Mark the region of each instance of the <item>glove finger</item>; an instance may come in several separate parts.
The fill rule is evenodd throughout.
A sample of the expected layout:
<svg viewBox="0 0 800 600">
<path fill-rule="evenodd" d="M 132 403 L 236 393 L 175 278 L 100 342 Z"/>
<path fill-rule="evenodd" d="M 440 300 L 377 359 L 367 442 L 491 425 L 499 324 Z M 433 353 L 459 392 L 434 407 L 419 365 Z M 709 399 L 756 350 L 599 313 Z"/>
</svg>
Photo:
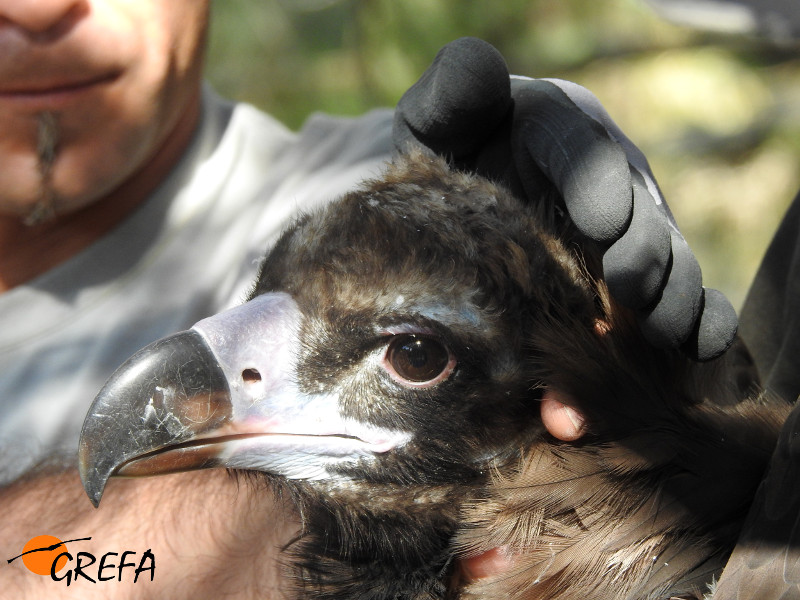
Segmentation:
<svg viewBox="0 0 800 600">
<path fill-rule="evenodd" d="M 674 219 L 659 189 L 646 158 L 639 148 L 626 136 L 610 116 L 595 95 L 585 88 L 573 82 L 557 79 L 546 79 L 564 92 L 586 115 L 599 123 L 611 138 L 621 146 L 633 171 L 637 171 L 645 180 L 649 193 L 655 201 L 666 213 L 673 226 L 678 229 Z"/>
<path fill-rule="evenodd" d="M 393 138 L 396 148 L 402 152 L 410 141 L 420 143 L 438 154 L 459 158 L 476 151 L 497 128 L 511 107 L 509 72 L 502 56 L 492 45 L 476 38 L 460 38 L 448 44 L 441 49 L 430 66 L 413 86 L 403 95 L 398 103 L 393 122 Z"/>
<path fill-rule="evenodd" d="M 526 173 L 536 166 L 559 190 L 572 220 L 581 232 L 597 242 L 608 245 L 617 240 L 627 228 L 632 212 L 632 201 L 630 169 L 624 150 L 608 134 L 601 124 L 585 114 L 559 87 L 548 81 L 513 79 L 511 86 L 515 106 L 513 140 L 516 167 L 530 197 L 534 197 L 538 190 L 529 190 Z"/>
<path fill-rule="evenodd" d="M 652 345 L 662 348 L 677 348 L 688 339 L 698 319 L 702 305 L 703 295 L 701 270 L 687 243 L 677 232 L 671 231 L 672 260 L 671 267 L 658 302 L 652 309 L 644 314 L 642 320 L 642 329 L 645 336 Z"/>
<path fill-rule="evenodd" d="M 707 361 L 722 355 L 732 344 L 735 338 L 738 327 L 738 320 L 735 310 L 724 294 L 715 289 L 707 288 L 704 291 L 704 302 L 699 321 L 689 338 L 683 345 L 684 352 L 692 358 L 699 361 Z"/>
<path fill-rule="evenodd" d="M 603 257 L 603 268 L 604 276 L 612 296 L 623 305 L 636 309 L 641 309 L 652 304 L 657 298 L 661 290 L 671 257 L 671 238 L 667 218 L 654 201 L 641 174 L 635 170 L 631 172 L 633 192 L 633 214 L 627 231 L 613 244 L 608 248 Z"/>
</svg>

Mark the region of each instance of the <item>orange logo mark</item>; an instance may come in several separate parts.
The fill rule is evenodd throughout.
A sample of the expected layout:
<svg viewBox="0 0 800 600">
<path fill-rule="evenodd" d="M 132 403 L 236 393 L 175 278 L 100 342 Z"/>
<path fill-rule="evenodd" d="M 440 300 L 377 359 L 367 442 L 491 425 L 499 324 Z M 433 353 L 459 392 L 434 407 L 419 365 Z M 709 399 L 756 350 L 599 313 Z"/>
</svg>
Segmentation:
<svg viewBox="0 0 800 600">
<path fill-rule="evenodd" d="M 55 573 L 59 571 L 67 564 L 67 557 L 62 555 L 54 566 L 53 563 L 57 556 L 62 553 L 67 552 L 67 548 L 64 542 L 53 536 L 47 535 L 39 535 L 29 540 L 24 546 L 22 558 L 25 567 L 32 572 L 41 575 L 51 575 L 51 567 Z"/>
</svg>

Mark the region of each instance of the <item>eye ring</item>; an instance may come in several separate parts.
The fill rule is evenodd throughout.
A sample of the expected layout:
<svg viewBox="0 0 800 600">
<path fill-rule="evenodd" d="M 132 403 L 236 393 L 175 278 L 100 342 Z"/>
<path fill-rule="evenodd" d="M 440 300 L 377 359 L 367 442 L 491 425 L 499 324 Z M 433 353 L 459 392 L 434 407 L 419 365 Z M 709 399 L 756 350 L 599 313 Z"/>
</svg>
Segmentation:
<svg viewBox="0 0 800 600">
<path fill-rule="evenodd" d="M 445 344 L 433 336 L 418 334 L 400 334 L 393 336 L 388 345 L 382 362 L 383 366 L 393 379 L 404 386 L 424 388 L 433 386 L 447 379 L 453 371 L 457 362 L 455 357 Z"/>
</svg>

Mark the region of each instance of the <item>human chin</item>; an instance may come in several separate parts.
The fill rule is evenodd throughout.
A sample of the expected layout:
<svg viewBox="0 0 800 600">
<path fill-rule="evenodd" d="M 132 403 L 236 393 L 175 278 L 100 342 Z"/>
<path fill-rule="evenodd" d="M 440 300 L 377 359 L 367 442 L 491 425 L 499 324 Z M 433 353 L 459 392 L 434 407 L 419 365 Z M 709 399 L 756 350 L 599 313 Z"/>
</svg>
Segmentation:
<svg viewBox="0 0 800 600">
<path fill-rule="evenodd" d="M 17 155 L 10 156 L 0 148 L 0 217 L 23 218 L 31 212 L 43 193 L 36 160 L 34 155 L 21 156 Z"/>
<path fill-rule="evenodd" d="M 125 177 L 125 162 L 113 159 L 118 153 L 113 151 L 114 142 L 109 139 L 109 129 L 102 120 L 79 133 L 81 129 L 74 124 L 75 119 L 72 111 L 58 112 L 43 111 L 29 116 L 0 110 L 0 123 L 6 135 L 0 136 L 0 216 L 28 218 L 33 212 L 41 210 L 43 201 L 47 204 L 49 214 L 54 210 L 59 214 L 74 211 L 102 196 L 114 183 L 111 179 Z"/>
<path fill-rule="evenodd" d="M 140 174 L 146 178 L 148 164 L 156 154 L 171 125 L 165 115 L 161 114 L 163 107 L 159 102 L 149 100 L 157 95 L 140 87 L 137 96 L 120 87 L 117 93 L 104 94 L 102 101 L 89 109 L 69 111 L 58 115 L 59 140 L 50 181 L 58 201 L 57 211 L 61 214 L 79 209 L 93 202 L 112 196 L 128 181 Z"/>
<path fill-rule="evenodd" d="M 64 144 L 58 153 L 49 183 L 55 200 L 55 211 L 60 215 L 71 213 L 109 197 L 136 171 L 144 160 L 139 156 L 146 151 L 141 147 L 128 148 L 127 145 L 135 143 L 130 139 L 117 143 L 113 140 L 99 140 L 85 139 L 72 144 Z"/>
<path fill-rule="evenodd" d="M 81 141 L 69 140 L 59 144 L 50 172 L 45 173 L 35 151 L 10 155 L 0 150 L 0 215 L 17 218 L 31 226 L 76 212 L 112 195 L 131 174 L 138 164 L 136 155 L 108 140 L 86 139 Z"/>
</svg>

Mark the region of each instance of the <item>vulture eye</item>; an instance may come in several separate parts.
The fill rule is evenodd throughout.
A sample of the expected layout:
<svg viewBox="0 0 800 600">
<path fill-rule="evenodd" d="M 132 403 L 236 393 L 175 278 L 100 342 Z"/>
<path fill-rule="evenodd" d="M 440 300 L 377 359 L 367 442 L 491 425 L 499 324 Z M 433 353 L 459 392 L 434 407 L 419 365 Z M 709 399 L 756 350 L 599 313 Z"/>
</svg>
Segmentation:
<svg viewBox="0 0 800 600">
<path fill-rule="evenodd" d="M 456 363 L 455 358 L 441 342 L 432 337 L 414 334 L 396 335 L 389 344 L 384 361 L 384 365 L 392 376 L 401 383 L 418 387 L 426 387 L 444 381 L 452 372 Z"/>
</svg>

